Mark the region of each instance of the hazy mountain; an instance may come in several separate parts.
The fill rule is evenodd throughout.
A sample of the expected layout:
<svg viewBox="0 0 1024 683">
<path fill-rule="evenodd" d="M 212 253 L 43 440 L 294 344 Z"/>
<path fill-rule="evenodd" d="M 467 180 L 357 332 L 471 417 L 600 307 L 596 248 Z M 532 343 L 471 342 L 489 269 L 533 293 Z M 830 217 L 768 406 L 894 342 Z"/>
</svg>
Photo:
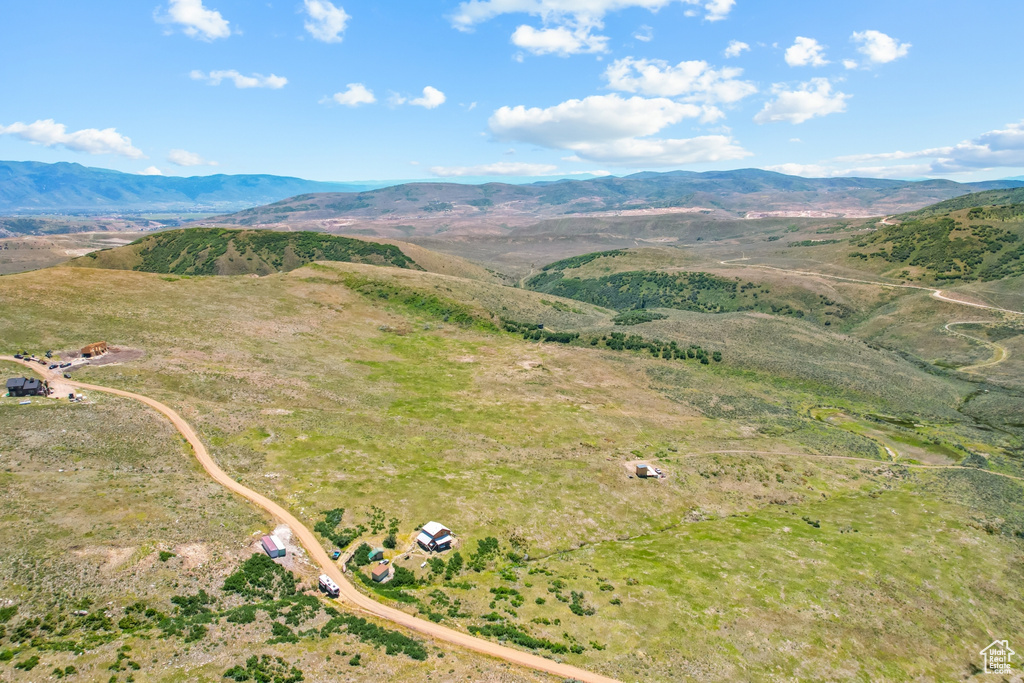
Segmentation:
<svg viewBox="0 0 1024 683">
<path fill-rule="evenodd" d="M 380 183 L 331 183 L 310 181 L 297 178 L 268 175 L 218 175 L 191 177 L 153 176 L 131 174 L 105 169 L 86 167 L 76 163 L 0 162 L 0 213 L 110 212 L 131 211 L 181 211 L 185 210 L 232 211 L 273 202 L 299 194 L 313 192 L 358 192 L 380 187 Z"/>
<path fill-rule="evenodd" d="M 768 215 L 866 216 L 899 213 L 972 192 L 1024 185 L 1016 180 L 964 184 L 946 180 L 908 181 L 858 178 L 805 178 L 755 169 L 733 171 L 640 173 L 625 177 L 603 177 L 585 180 L 564 180 L 521 185 L 498 183 L 471 185 L 448 183 L 411 183 L 357 193 L 305 194 L 217 219 L 218 223 L 249 225 L 297 224 L 319 222 L 328 229 L 332 219 L 388 222 L 407 221 L 421 227 L 436 224 L 447 229 L 460 223 L 521 224 L 525 221 L 581 214 L 604 216 L 637 213 L 703 212 L 721 217 L 757 217 Z"/>
</svg>

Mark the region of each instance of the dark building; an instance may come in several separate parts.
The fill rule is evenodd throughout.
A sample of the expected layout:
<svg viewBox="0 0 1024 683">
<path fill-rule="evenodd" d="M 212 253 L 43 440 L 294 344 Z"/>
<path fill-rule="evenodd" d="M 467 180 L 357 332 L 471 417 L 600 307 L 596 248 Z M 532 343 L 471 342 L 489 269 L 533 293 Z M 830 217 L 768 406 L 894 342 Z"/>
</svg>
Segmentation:
<svg viewBox="0 0 1024 683">
<path fill-rule="evenodd" d="M 9 396 L 14 397 L 46 396 L 50 392 L 46 382 L 37 379 L 17 378 L 7 380 L 6 387 Z"/>
</svg>

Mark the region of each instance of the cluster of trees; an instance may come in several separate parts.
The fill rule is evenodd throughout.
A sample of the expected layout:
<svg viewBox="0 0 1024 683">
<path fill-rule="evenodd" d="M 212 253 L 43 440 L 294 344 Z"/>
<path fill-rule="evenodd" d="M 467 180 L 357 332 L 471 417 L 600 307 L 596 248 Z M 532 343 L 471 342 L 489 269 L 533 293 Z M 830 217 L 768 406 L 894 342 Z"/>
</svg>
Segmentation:
<svg viewBox="0 0 1024 683">
<path fill-rule="evenodd" d="M 614 325 L 630 326 L 668 318 L 663 314 L 644 309 L 638 310 L 627 311 L 613 318 Z"/>
<path fill-rule="evenodd" d="M 269 600 L 295 595 L 297 579 L 292 573 L 262 553 L 258 553 L 251 556 L 233 573 L 226 578 L 222 588 L 224 592 L 237 594 L 249 599 L 262 600 Z"/>
<path fill-rule="evenodd" d="M 892 263 L 905 264 L 926 269 L 938 280 L 992 280 L 1024 274 L 1024 244 L 1018 244 L 1021 236 L 1006 229 L 987 224 L 966 225 L 947 215 L 919 220 L 912 220 L 880 230 L 856 243 L 858 247 L 877 246 L 880 250 L 868 253 L 854 252 L 851 257 L 863 259 L 877 257 Z M 988 209 L 979 207 L 979 216 Z"/>
<path fill-rule="evenodd" d="M 140 271 L 184 275 L 215 275 L 218 270 L 218 262 L 231 248 L 246 259 L 259 259 L 277 271 L 317 260 L 368 263 L 406 268 L 419 267 L 396 246 L 312 232 L 285 233 L 266 230 L 232 230 L 217 228 L 192 228 L 163 232 L 135 242 L 142 245 L 139 251 L 141 262 L 134 269 Z M 90 258 L 99 258 L 95 253 Z"/>
<path fill-rule="evenodd" d="M 340 613 L 331 607 L 332 617 L 322 628 L 320 632 L 320 638 L 326 638 L 333 633 L 340 633 L 343 628 L 349 633 L 363 642 L 383 647 L 388 655 L 395 655 L 403 653 L 415 660 L 424 661 L 427 657 L 427 650 L 422 643 L 399 632 L 377 626 L 360 617 Z"/>
<path fill-rule="evenodd" d="M 325 519 L 314 524 L 314 530 L 322 536 L 328 539 L 341 549 L 345 548 L 360 535 L 366 531 L 363 525 L 352 528 L 338 529 L 345 511 L 344 507 L 323 512 Z"/>
<path fill-rule="evenodd" d="M 272 658 L 267 655 L 258 656 L 252 655 L 246 662 L 244 666 L 237 665 L 229 669 L 224 673 L 224 677 L 241 683 L 252 680 L 258 683 L 298 683 L 304 680 L 303 672 L 294 665 L 290 665 L 281 657 Z"/>
<path fill-rule="evenodd" d="M 722 355 L 720 351 L 709 352 L 698 345 L 692 345 L 684 348 L 674 341 L 666 342 L 657 339 L 649 340 L 640 335 L 615 332 L 600 336 L 581 337 L 579 333 L 566 332 L 560 333 L 545 330 L 542 325 L 502 319 L 503 329 L 516 334 L 521 334 L 523 339 L 542 342 L 552 342 L 582 346 L 601 347 L 616 351 L 646 351 L 654 357 L 670 360 L 695 360 L 707 366 L 711 361 L 722 362 Z"/>
</svg>

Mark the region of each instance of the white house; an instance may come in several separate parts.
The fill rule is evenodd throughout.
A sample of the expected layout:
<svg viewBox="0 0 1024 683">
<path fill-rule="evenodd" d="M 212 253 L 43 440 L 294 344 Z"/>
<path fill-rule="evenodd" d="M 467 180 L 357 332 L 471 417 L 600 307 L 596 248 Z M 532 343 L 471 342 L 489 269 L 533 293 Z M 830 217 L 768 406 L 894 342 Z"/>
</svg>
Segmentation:
<svg viewBox="0 0 1024 683">
<path fill-rule="evenodd" d="M 425 550 L 430 551 L 442 551 L 450 549 L 453 539 L 451 531 L 439 523 L 432 521 L 422 527 L 416 539 L 417 543 Z"/>
</svg>

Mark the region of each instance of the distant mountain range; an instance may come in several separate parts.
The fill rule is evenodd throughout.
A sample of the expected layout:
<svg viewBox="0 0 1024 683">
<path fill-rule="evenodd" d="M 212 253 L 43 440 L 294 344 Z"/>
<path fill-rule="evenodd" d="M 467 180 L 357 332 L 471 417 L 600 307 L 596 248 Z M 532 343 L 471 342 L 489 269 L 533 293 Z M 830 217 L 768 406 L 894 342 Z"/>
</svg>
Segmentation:
<svg viewBox="0 0 1024 683">
<path fill-rule="evenodd" d="M 685 171 L 639 173 L 624 177 L 608 176 L 577 180 L 543 180 L 524 185 L 502 183 L 470 184 L 419 182 L 395 185 L 383 182 L 335 183 L 269 175 L 219 175 L 187 177 L 137 175 L 67 163 L 0 162 L 0 215 L 56 213 L 197 212 L 237 213 L 226 222 L 247 225 L 341 218 L 394 220 L 406 217 L 433 218 L 502 218 L 505 214 L 547 217 L 571 214 L 696 209 L 740 215 L 750 212 L 833 212 L 840 216 L 903 212 L 971 192 L 1024 186 L 1020 179 L 961 184 L 946 180 L 907 181 L 854 178 L 811 179 L 754 169 L 698 173 Z"/>
<path fill-rule="evenodd" d="M 86 167 L 76 163 L 0 162 L 0 214 L 27 213 L 197 211 L 217 212 L 232 211 L 273 202 L 299 194 L 314 192 L 357 192 L 373 189 L 383 184 L 317 182 L 297 178 L 268 175 L 216 175 L 192 177 L 152 176 L 132 174 L 105 169 Z"/>
<path fill-rule="evenodd" d="M 419 236 L 427 233 L 430 226 L 447 231 L 461 225 L 515 225 L 568 216 L 649 216 L 674 213 L 697 213 L 719 218 L 806 217 L 858 217 L 900 213 L 973 192 L 1024 186 L 1022 181 L 996 181 L 964 184 L 946 180 L 907 181 L 857 178 L 806 178 L 755 169 L 743 169 L 735 171 L 640 173 L 624 177 L 609 176 L 585 180 L 565 180 L 519 185 L 496 183 L 469 185 L 446 183 L 411 183 L 356 193 L 306 194 L 214 219 L 214 223 L 269 227 L 274 225 L 303 226 L 313 229 L 341 230 L 390 225 Z"/>
</svg>

